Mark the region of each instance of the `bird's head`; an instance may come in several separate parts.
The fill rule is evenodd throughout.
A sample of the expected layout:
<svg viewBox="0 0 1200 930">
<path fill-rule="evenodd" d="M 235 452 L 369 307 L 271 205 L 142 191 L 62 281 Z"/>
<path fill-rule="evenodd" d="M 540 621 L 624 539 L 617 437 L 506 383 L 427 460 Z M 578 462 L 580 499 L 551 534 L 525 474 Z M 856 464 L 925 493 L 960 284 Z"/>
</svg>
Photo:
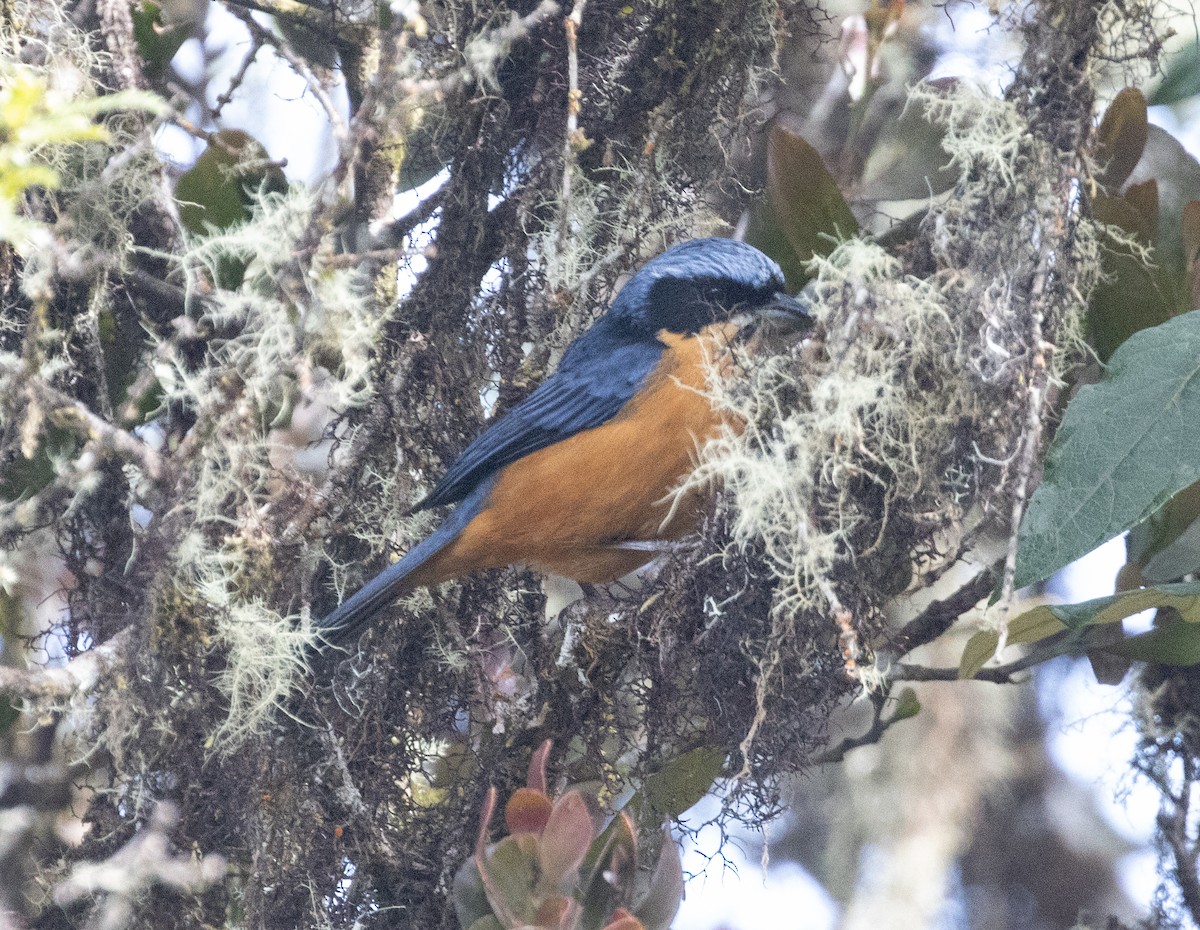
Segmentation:
<svg viewBox="0 0 1200 930">
<path fill-rule="evenodd" d="M 812 324 L 812 316 L 802 302 L 785 294 L 783 273 L 777 263 L 753 246 L 729 238 L 700 238 L 677 245 L 645 264 L 624 286 L 611 306 L 607 316 L 643 335 L 656 335 L 662 331 L 689 336 L 712 324 L 733 321 L 746 323 L 769 319 L 807 330 Z"/>
</svg>

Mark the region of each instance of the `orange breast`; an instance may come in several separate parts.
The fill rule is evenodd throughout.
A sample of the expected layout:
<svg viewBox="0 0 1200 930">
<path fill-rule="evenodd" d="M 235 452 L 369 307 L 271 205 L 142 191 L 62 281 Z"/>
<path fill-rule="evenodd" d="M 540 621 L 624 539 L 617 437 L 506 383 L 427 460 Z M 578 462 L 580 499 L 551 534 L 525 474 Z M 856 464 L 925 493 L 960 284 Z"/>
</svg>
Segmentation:
<svg viewBox="0 0 1200 930">
<path fill-rule="evenodd" d="M 694 491 L 677 499 L 671 493 L 694 467 L 699 448 L 721 427 L 723 419 L 706 395 L 707 371 L 736 328 L 729 324 L 689 338 L 664 333 L 659 336 L 669 346 L 645 386 L 613 420 L 519 459 L 502 470 L 484 509 L 452 544 L 419 570 L 418 584 L 431 584 L 483 568 L 522 563 L 589 583 L 612 581 L 654 558 L 654 552 L 614 548 L 614 543 L 677 539 L 694 530 L 704 511 L 707 495 Z"/>
</svg>

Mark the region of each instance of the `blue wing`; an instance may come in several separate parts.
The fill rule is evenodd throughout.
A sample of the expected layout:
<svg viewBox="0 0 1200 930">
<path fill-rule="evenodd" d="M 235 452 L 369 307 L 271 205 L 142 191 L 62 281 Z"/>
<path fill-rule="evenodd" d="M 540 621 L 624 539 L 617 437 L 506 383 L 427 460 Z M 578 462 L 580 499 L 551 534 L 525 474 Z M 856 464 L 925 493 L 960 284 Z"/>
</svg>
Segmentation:
<svg viewBox="0 0 1200 930">
<path fill-rule="evenodd" d="M 639 390 L 660 359 L 665 346 L 656 340 L 617 338 L 608 318 L 603 318 L 571 346 L 555 373 L 520 403 L 475 439 L 451 466 L 435 488 L 414 510 L 454 503 L 468 496 L 481 482 L 511 462 L 611 419 Z"/>
<path fill-rule="evenodd" d="M 364 623 L 387 603 L 408 590 L 410 576 L 455 539 L 486 504 L 497 470 L 521 457 L 610 420 L 636 394 L 660 360 L 665 347 L 654 339 L 619 338 L 620 326 L 602 320 L 572 344 L 554 375 L 472 442 L 431 493 L 414 510 L 458 502 L 462 502 L 433 533 L 316 624 L 325 643 L 342 644 L 360 632 Z"/>
</svg>

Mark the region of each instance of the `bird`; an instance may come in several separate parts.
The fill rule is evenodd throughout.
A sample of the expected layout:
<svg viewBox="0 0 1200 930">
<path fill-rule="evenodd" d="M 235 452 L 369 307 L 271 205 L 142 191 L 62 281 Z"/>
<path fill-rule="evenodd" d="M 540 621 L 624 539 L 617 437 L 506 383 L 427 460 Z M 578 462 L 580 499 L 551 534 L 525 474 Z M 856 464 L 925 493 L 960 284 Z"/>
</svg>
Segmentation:
<svg viewBox="0 0 1200 930">
<path fill-rule="evenodd" d="M 522 564 L 589 585 L 614 581 L 654 559 L 664 547 L 697 529 L 710 496 L 700 487 L 673 494 L 695 468 L 698 449 L 729 422 L 707 394 L 709 372 L 722 356 L 722 346 L 751 332 L 765 319 L 792 329 L 809 329 L 814 321 L 805 303 L 787 294 L 781 266 L 758 249 L 738 240 L 710 237 L 684 241 L 650 260 L 625 283 L 604 314 L 570 344 L 553 374 L 470 443 L 413 511 L 457 504 L 436 529 L 315 625 L 324 645 L 345 646 L 385 605 L 412 591 L 485 569 Z"/>
</svg>

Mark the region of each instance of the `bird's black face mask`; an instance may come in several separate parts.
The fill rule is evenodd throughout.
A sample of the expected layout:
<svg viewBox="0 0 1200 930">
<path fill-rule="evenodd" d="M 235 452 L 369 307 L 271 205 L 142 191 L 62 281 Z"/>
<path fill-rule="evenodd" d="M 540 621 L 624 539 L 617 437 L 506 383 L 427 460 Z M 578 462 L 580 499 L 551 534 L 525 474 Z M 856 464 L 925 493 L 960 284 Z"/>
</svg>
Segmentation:
<svg viewBox="0 0 1200 930">
<path fill-rule="evenodd" d="M 805 303 L 778 290 L 773 281 L 769 287 L 754 287 L 726 279 L 704 278 L 663 278 L 654 283 L 646 297 L 651 310 L 645 317 L 659 330 L 664 329 L 674 333 L 692 335 L 712 324 L 731 321 L 744 323 L 754 329 L 765 323 L 775 332 L 805 331 L 812 327 L 813 319 Z"/>
</svg>

